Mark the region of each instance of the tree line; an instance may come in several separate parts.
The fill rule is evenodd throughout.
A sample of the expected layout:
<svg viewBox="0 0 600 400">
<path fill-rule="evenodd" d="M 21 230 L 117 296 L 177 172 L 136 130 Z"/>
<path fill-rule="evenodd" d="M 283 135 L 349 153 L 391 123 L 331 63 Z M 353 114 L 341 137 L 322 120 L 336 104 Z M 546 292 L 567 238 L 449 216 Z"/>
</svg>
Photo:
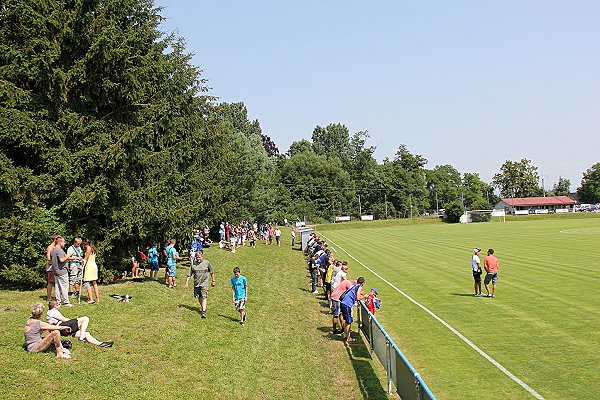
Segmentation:
<svg viewBox="0 0 600 400">
<path fill-rule="evenodd" d="M 477 173 L 460 173 L 449 164 L 426 169 L 427 160 L 400 144 L 394 157 L 379 163 L 373 157 L 374 148 L 367 146 L 368 132 L 351 132 L 341 123 L 315 127 L 310 138 L 294 142 L 286 153 L 280 154 L 275 143 L 262 131 L 258 120 L 250 121 L 244 103 L 220 103 L 211 95 L 201 70 L 191 64 L 191 54 L 185 51 L 185 40 L 175 34 L 160 32 L 161 10 L 150 0 L 67 0 L 59 2 L 40 0 L 3 0 L 0 5 L 0 280 L 32 287 L 43 283 L 44 251 L 53 233 L 87 236 L 96 242 L 102 275 L 109 276 L 128 265 L 129 255 L 134 249 L 172 237 L 186 237 L 191 227 L 206 223 L 213 226 L 220 220 L 282 221 L 308 218 L 313 221 L 331 220 L 333 215 L 371 213 L 377 218 L 415 216 L 431 209 L 489 209 L 497 200 L 493 190 L 499 187 L 501 195 L 538 193 L 536 169 L 526 160 L 504 165 L 492 183 L 484 183 Z M 599 197 L 599 164 L 586 173 L 590 184 L 582 182 L 582 196 Z M 557 182 L 556 194 L 567 192 L 570 182 Z"/>
</svg>

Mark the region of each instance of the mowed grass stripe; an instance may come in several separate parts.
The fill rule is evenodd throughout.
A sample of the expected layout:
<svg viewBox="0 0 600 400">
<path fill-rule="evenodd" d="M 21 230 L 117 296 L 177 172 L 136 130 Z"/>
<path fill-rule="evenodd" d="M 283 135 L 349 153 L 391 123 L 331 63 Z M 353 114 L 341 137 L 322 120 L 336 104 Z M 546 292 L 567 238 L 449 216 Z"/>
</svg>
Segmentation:
<svg viewBox="0 0 600 400">
<path fill-rule="evenodd" d="M 600 391 L 592 369 L 584 368 L 600 361 L 596 350 L 600 341 L 598 330 L 593 326 L 599 326 L 598 301 L 594 295 L 598 262 L 588 265 L 590 259 L 599 259 L 598 246 L 591 246 L 600 236 L 590 233 L 584 241 L 562 239 L 561 229 L 585 229 L 589 232 L 599 232 L 600 218 L 587 220 L 533 221 L 501 224 L 471 224 L 452 229 L 447 225 L 387 226 L 371 231 L 367 228 L 345 230 L 339 229 L 323 232 L 356 257 L 440 316 L 514 373 L 547 398 L 597 398 Z M 443 364 L 455 365 L 455 360 L 463 360 L 465 348 L 448 353 L 448 339 L 406 303 L 381 289 L 384 307 L 378 315 L 392 336 L 407 344 L 403 351 L 413 356 L 415 366 L 424 360 L 425 377 L 434 366 L 440 366 L 436 373 L 447 374 L 466 391 L 455 392 L 453 383 L 439 391 L 435 383 L 439 376 L 432 376 L 428 383 L 439 396 L 452 398 L 489 397 L 489 393 L 473 382 L 471 377 L 482 375 L 475 369 L 472 374 L 462 374 L 461 368 L 468 370 L 467 361 L 458 363 L 455 369 Z M 473 299 L 469 267 L 470 253 L 474 245 L 496 248 L 501 264 L 499 299 Z M 506 390 L 509 385 L 501 384 L 502 388 L 492 396 L 519 398 L 518 392 Z M 503 378 L 493 380 L 486 365 L 483 379 L 496 388 Z M 437 346 L 428 349 L 430 342 L 426 337 L 434 333 L 439 334 Z M 392 237 L 397 239 L 410 238 L 410 247 L 386 240 Z M 366 272 L 367 286 L 382 284 Z M 411 268 L 401 261 L 411 251 L 412 255 L 405 258 L 417 264 Z M 550 239 L 546 248 L 536 232 Z M 445 282 L 432 278 L 431 270 L 435 271 Z M 439 251 L 438 243 L 447 243 L 448 248 Z M 428 243 L 433 243 L 437 250 L 430 251 Z M 571 260 L 568 265 L 560 265 L 563 259 Z M 370 252 L 371 241 L 377 251 Z M 445 353 L 449 359 L 439 363 Z M 527 235 L 516 235 L 520 231 L 527 231 Z M 432 356 L 425 349 L 437 354 Z"/>
</svg>

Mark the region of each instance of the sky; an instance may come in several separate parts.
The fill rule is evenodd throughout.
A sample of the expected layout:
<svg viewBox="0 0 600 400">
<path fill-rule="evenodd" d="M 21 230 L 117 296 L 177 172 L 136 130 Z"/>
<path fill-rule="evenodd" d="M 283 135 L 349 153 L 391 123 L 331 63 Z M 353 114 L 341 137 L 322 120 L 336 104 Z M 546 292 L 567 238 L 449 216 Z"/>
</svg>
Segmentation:
<svg viewBox="0 0 600 400">
<path fill-rule="evenodd" d="M 185 37 L 193 64 L 201 69 L 219 102 L 245 102 L 250 120 L 258 119 L 264 133 L 285 153 L 292 142 L 311 138 L 314 127 L 342 122 L 351 132 L 369 131 L 367 146 L 376 146 L 375 156 L 380 163 L 386 157 L 393 159 L 399 145 L 405 143 L 410 153 L 423 155 L 428 161 L 427 168 L 449 164 L 462 173 L 479 173 L 483 181 L 490 182 L 506 160 L 518 161 L 526 157 L 536 167 L 548 190 L 562 177 L 570 180 L 572 191 L 580 186 L 583 173 L 600 160 L 600 1 L 507 0 L 503 1 L 394 1 L 360 2 L 351 0 L 245 1 L 155 0 L 165 19 L 160 29 Z"/>
</svg>

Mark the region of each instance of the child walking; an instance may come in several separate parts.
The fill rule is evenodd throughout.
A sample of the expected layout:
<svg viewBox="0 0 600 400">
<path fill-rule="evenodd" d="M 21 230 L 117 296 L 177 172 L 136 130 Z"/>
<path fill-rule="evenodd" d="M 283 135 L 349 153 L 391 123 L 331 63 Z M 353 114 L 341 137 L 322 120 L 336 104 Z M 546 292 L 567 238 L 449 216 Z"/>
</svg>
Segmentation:
<svg viewBox="0 0 600 400">
<path fill-rule="evenodd" d="M 234 275 L 231 279 L 232 293 L 232 300 L 234 305 L 236 309 L 240 314 L 240 324 L 244 325 L 246 318 L 245 305 L 247 301 L 248 295 L 247 279 L 242 275 L 239 267 L 235 267 L 233 270 Z"/>
</svg>

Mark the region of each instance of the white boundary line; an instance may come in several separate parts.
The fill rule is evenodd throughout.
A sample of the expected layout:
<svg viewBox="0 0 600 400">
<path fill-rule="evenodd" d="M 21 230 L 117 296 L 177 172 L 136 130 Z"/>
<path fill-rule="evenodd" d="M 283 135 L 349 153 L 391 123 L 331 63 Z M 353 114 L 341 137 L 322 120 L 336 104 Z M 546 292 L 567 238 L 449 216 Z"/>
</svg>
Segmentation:
<svg viewBox="0 0 600 400">
<path fill-rule="evenodd" d="M 324 235 L 320 234 L 322 236 L 329 242 L 333 244 L 366 269 L 401 294 L 414 304 L 423 310 L 443 325 L 491 363 L 510 378 L 526 390 L 538 400 L 544 400 L 544 398 L 532 388 L 517 377 L 472 342 L 450 325 L 424 306 L 412 298 L 407 294 L 390 282 L 377 273 L 353 256 L 347 251 Z"/>
</svg>

